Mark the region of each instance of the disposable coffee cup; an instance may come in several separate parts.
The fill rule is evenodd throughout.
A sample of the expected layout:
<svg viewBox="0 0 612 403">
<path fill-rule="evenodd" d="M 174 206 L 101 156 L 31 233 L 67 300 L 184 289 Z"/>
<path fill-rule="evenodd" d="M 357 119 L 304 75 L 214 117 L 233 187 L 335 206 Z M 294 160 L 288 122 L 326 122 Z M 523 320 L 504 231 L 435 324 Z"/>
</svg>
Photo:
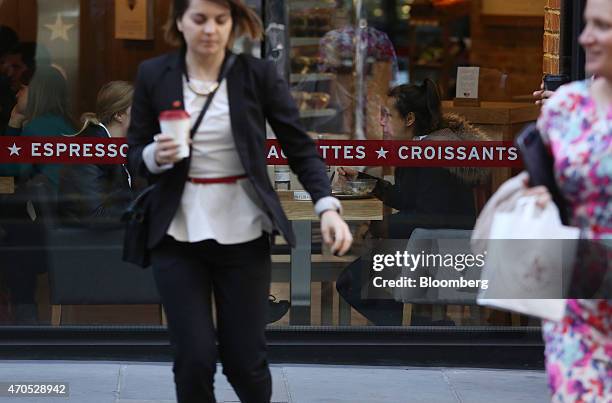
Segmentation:
<svg viewBox="0 0 612 403">
<path fill-rule="evenodd" d="M 178 155 L 181 160 L 188 157 L 190 153 L 189 141 L 190 137 L 190 116 L 185 110 L 168 110 L 162 112 L 159 117 L 160 128 L 162 133 L 173 136 L 174 140 L 179 144 L 179 148 Z"/>
</svg>

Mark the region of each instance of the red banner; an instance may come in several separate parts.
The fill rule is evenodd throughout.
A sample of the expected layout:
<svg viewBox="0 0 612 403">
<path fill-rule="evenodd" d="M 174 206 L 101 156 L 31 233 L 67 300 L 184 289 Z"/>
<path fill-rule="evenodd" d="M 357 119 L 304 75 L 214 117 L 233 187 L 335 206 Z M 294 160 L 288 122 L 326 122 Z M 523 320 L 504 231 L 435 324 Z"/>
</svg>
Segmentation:
<svg viewBox="0 0 612 403">
<path fill-rule="evenodd" d="M 127 161 L 128 146 L 124 138 L 112 138 L 104 139 L 96 138 L 60 136 L 46 137 L 21 136 L 11 137 L 0 136 L 0 163 L 21 163 L 44 164 L 121 164 Z"/>
<path fill-rule="evenodd" d="M 511 142 L 491 141 L 487 142 L 399 141 L 381 141 L 321 140 L 316 142 L 320 154 L 328 165 L 363 166 L 468 167 L 518 167 L 522 166 L 516 147 Z M 0 163 L 67 164 L 120 164 L 126 162 L 128 148 L 125 139 L 114 138 L 105 139 L 81 137 L 23 137 L 0 137 Z M 286 165 L 287 160 L 277 140 L 268 140 L 266 146 L 267 163 L 271 165 Z"/>
<path fill-rule="evenodd" d="M 522 167 L 517 148 L 511 142 L 492 141 L 480 142 L 436 141 L 383 141 L 365 140 L 361 141 L 351 140 L 321 140 L 317 142 L 319 152 L 328 165 L 343 166 L 380 166 L 447 167 Z M 280 150 L 280 146 L 278 140 L 268 140 L 267 163 L 277 165 L 286 163 L 286 159 Z"/>
</svg>

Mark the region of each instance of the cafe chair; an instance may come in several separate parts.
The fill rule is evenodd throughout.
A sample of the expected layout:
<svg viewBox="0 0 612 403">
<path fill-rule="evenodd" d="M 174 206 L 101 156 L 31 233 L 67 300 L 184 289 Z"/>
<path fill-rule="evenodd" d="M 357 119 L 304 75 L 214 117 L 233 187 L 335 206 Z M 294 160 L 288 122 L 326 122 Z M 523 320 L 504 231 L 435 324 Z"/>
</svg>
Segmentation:
<svg viewBox="0 0 612 403">
<path fill-rule="evenodd" d="M 48 197 L 50 193 L 44 184 L 36 184 L 31 190 L 37 214 L 44 226 L 46 235 L 45 247 L 48 259 L 50 290 L 50 302 L 52 307 L 51 324 L 56 327 L 62 323 L 62 305 L 85 305 L 161 304 L 151 270 L 144 270 L 122 260 L 123 229 L 103 230 L 72 227 L 62 228 L 57 221 L 56 204 Z M 165 325 L 165 316 L 160 305 L 160 322 Z"/>
<path fill-rule="evenodd" d="M 449 244 L 444 240 L 450 240 L 452 246 L 469 250 L 469 243 L 472 231 L 463 229 L 435 229 L 415 228 L 407 242 L 406 251 L 413 254 L 438 254 L 453 253 L 445 248 Z M 447 293 L 441 293 L 439 289 L 413 288 L 396 288 L 393 293 L 396 300 L 404 303 L 404 325 L 410 325 L 415 317 L 414 305 L 424 304 L 432 305 L 431 321 L 441 321 L 446 319 L 446 304 L 469 304 L 465 299 L 455 300 Z M 440 268 L 420 267 L 411 272 L 403 270 L 400 275 L 414 278 L 418 281 L 421 276 L 427 276 L 436 277 L 443 273 Z"/>
<path fill-rule="evenodd" d="M 480 326 L 485 325 L 487 314 L 492 310 L 476 305 L 476 293 L 471 294 L 444 289 L 419 290 L 420 295 L 414 295 L 404 289 L 398 289 L 395 295 L 396 300 L 404 302 L 404 319 L 412 317 L 412 304 L 434 304 L 432 314 L 432 320 L 440 320 L 445 318 L 448 305 L 458 305 L 466 307 L 469 313 L 466 317 L 462 308 L 461 321 L 467 320 L 471 324 Z M 469 253 L 472 230 L 452 229 L 432 229 L 416 228 L 409 239 L 406 248 L 409 253 L 428 253 L 445 255 L 446 254 Z M 480 279 L 480 271 L 464 271 L 461 275 L 469 279 Z M 512 326 L 519 326 L 521 322 L 520 314 L 513 314 L 509 315 Z M 414 273 L 427 273 L 435 276 L 436 272 L 444 269 L 437 268 L 433 270 L 426 270 L 416 269 Z"/>
</svg>

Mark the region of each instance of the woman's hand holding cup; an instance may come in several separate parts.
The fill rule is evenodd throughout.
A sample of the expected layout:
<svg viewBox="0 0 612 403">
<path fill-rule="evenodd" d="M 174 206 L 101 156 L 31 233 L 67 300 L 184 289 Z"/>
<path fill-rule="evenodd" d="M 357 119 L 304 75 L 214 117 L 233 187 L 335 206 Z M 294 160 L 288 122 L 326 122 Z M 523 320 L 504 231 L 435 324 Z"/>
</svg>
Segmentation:
<svg viewBox="0 0 612 403">
<path fill-rule="evenodd" d="M 160 128 L 162 132 L 154 138 L 157 144 L 155 156 L 157 162 L 164 161 L 163 163 L 175 163 L 182 159 L 189 157 L 190 153 L 190 145 L 191 141 L 190 130 L 190 118 L 188 113 L 183 110 L 176 109 L 172 110 L 167 110 L 162 112 L 159 117 Z"/>
<path fill-rule="evenodd" d="M 174 136 L 170 134 L 158 134 L 154 136 L 155 144 L 155 160 L 158 165 L 172 164 L 182 159 L 179 154 L 180 147 L 179 143 L 175 140 Z"/>
</svg>

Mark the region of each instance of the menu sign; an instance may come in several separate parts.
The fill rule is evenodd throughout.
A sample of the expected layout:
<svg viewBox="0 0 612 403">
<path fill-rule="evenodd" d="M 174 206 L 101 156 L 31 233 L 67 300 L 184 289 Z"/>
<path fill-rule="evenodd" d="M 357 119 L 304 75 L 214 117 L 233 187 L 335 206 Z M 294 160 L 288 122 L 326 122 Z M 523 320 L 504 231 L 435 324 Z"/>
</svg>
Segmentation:
<svg viewBox="0 0 612 403">
<path fill-rule="evenodd" d="M 115 39 L 149 40 L 153 38 L 153 18 L 154 0 L 115 0 Z"/>
<path fill-rule="evenodd" d="M 478 99 L 478 91 L 480 67 L 459 67 L 457 75 L 456 94 L 456 98 L 463 99 Z"/>
</svg>

